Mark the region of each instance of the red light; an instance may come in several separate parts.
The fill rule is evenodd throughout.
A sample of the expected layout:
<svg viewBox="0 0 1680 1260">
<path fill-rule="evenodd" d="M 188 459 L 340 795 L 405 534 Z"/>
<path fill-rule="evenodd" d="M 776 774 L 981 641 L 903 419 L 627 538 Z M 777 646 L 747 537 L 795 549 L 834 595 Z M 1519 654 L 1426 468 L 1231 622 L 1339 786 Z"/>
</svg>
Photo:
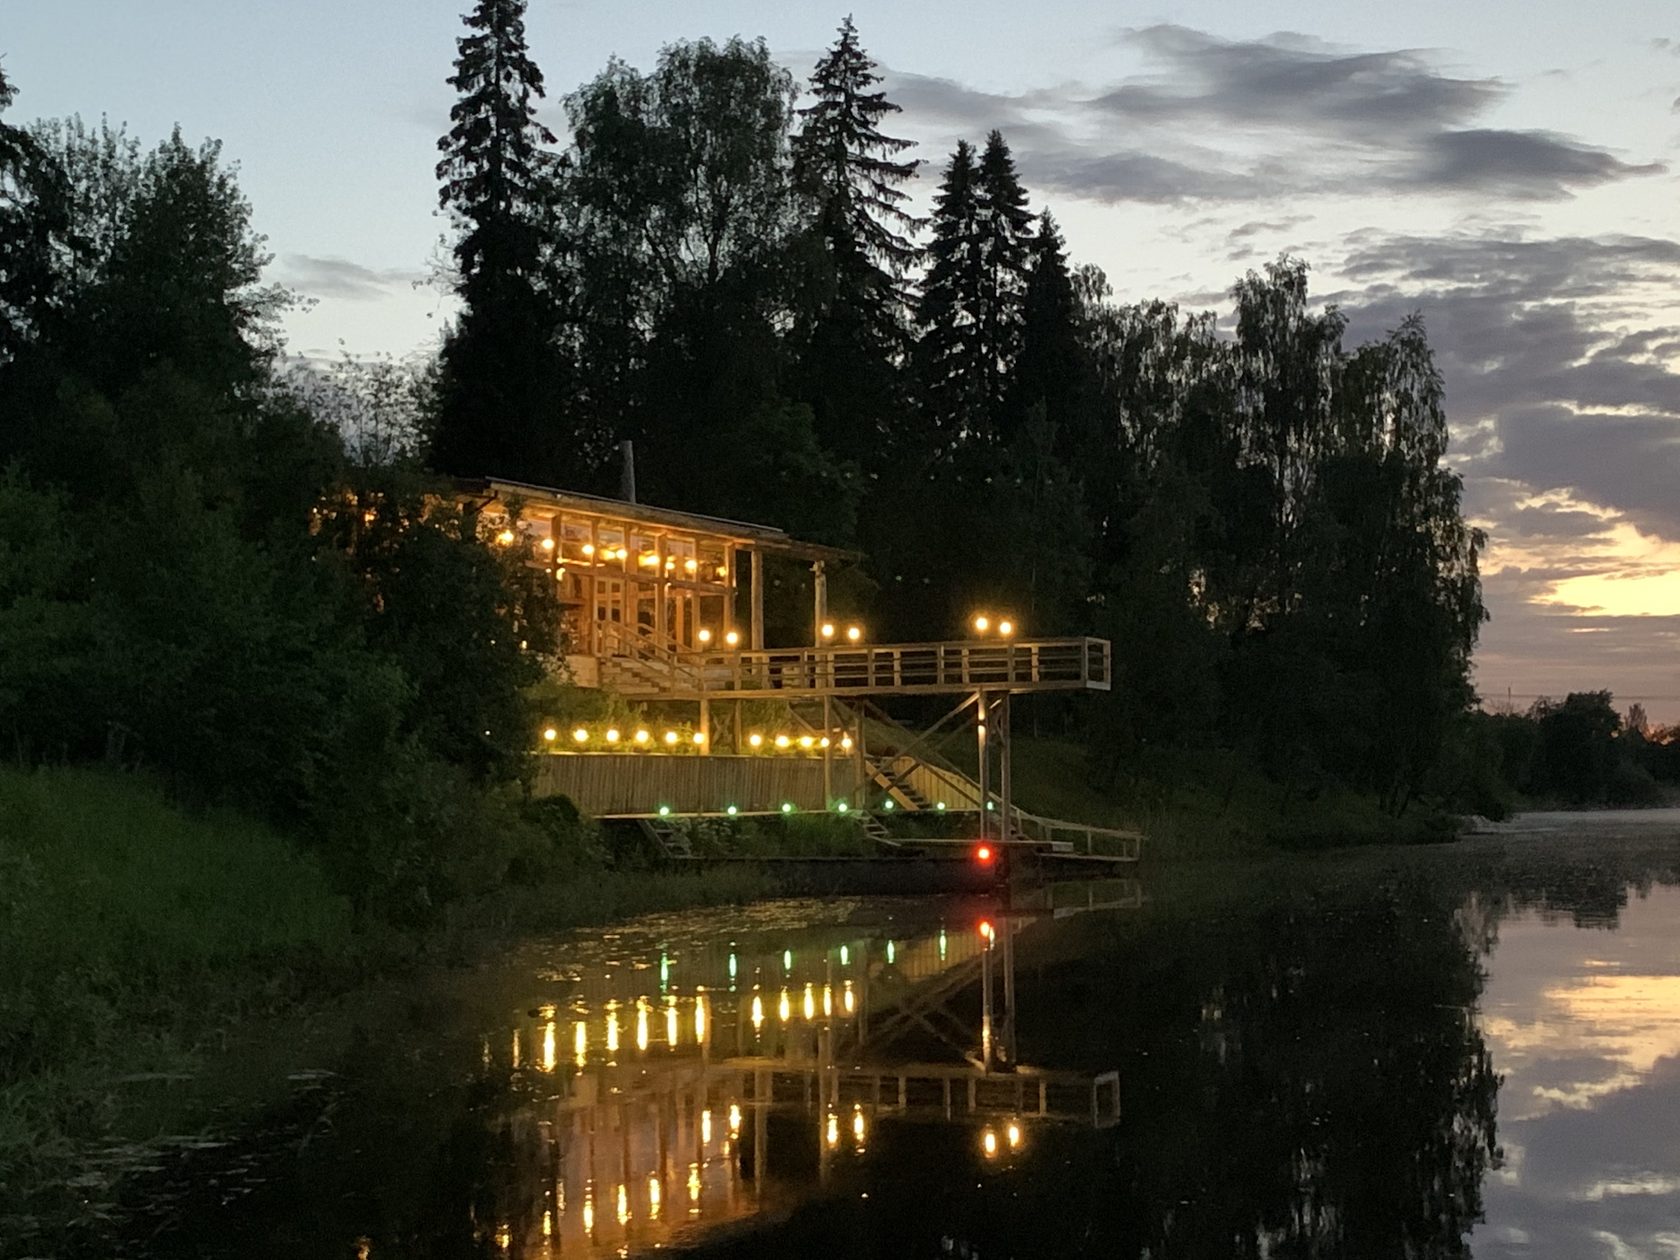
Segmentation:
<svg viewBox="0 0 1680 1260">
<path fill-rule="evenodd" d="M 982 844 L 977 848 L 975 856 L 977 860 L 983 863 L 990 862 L 993 856 L 993 852 L 990 846 Z"/>
<path fill-rule="evenodd" d="M 978 927 L 979 932 L 982 937 L 989 941 L 993 940 L 995 936 L 995 931 L 990 922 L 982 920 Z"/>
</svg>

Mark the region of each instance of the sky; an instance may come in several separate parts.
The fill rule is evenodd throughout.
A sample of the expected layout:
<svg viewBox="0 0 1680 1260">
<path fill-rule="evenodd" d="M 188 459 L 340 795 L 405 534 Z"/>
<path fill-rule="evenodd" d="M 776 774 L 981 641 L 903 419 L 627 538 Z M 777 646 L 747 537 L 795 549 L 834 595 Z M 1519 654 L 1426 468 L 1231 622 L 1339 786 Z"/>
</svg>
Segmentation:
<svg viewBox="0 0 1680 1260">
<path fill-rule="evenodd" d="M 1492 615 L 1476 657 L 1476 684 L 1489 704 L 1605 687 L 1664 722 L 1680 722 L 1680 14 L 1669 0 L 1487 0 L 1396 4 L 1205 0 L 1174 4 L 1069 0 L 857 3 L 850 11 L 924 162 L 917 195 L 926 200 L 956 140 L 1003 130 L 1036 206 L 1054 210 L 1075 261 L 1103 267 L 1120 301 L 1167 299 L 1228 314 L 1231 283 L 1286 250 L 1311 262 L 1316 296 L 1346 311 L 1351 346 L 1421 310 L 1446 381 L 1454 467 L 1465 477 L 1467 514 L 1487 533 L 1483 592 Z M 289 320 L 290 349 L 303 356 L 410 354 L 433 346 L 452 306 L 429 280 L 448 224 L 436 211 L 436 139 L 446 128 L 461 0 L 0 0 L 0 62 L 20 92 L 10 118 L 105 115 L 150 143 L 174 127 L 223 140 L 275 258 L 269 274 L 314 300 Z M 667 41 L 759 35 L 802 80 L 846 10 L 757 0 L 531 0 L 527 31 L 550 90 L 544 119 L 564 135 L 562 97 L 616 56 L 645 70 Z"/>
</svg>

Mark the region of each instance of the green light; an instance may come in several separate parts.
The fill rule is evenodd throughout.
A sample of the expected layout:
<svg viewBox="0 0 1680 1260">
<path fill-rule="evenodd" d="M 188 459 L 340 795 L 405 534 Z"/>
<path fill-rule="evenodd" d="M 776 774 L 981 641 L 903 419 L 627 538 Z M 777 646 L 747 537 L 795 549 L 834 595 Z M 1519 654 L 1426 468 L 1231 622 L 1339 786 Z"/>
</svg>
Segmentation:
<svg viewBox="0 0 1680 1260">
<path fill-rule="evenodd" d="M 884 809 L 889 811 L 895 808 L 894 802 L 890 797 L 884 801 L 883 806 Z"/>
<path fill-rule="evenodd" d="M 660 962 L 660 985 L 662 991 L 668 987 L 669 975 L 669 960 L 667 955 L 662 951 Z"/>
<path fill-rule="evenodd" d="M 669 805 L 660 805 L 658 808 L 658 813 L 660 817 L 668 817 L 671 812 Z"/>
<path fill-rule="evenodd" d="M 942 961 L 946 959 L 947 951 L 947 935 L 944 929 L 941 927 L 938 940 L 938 946 L 939 956 Z"/>
<path fill-rule="evenodd" d="M 944 811 L 946 809 L 946 805 L 943 801 L 936 803 L 936 810 L 940 811 Z"/>
<path fill-rule="evenodd" d="M 886 960 L 889 965 L 893 964 L 895 960 L 895 945 L 893 941 L 889 939 L 886 946 Z"/>
<path fill-rule="evenodd" d="M 791 814 L 794 810 L 794 805 L 790 802 L 783 802 L 781 806 L 781 812 L 784 814 Z"/>
<path fill-rule="evenodd" d="M 848 812 L 849 807 L 845 800 L 837 803 L 837 807 L 838 812 L 843 814 Z"/>
<path fill-rule="evenodd" d="M 732 817 L 737 815 L 738 809 L 736 805 L 731 804 L 726 807 L 726 814 Z"/>
<path fill-rule="evenodd" d="M 783 958 L 784 966 L 784 970 L 791 970 L 793 960 L 793 956 L 790 950 L 785 950 Z"/>
<path fill-rule="evenodd" d="M 990 801 L 986 801 L 986 807 L 987 811 L 993 811 L 995 807 L 994 803 Z"/>
<path fill-rule="evenodd" d="M 729 975 L 732 980 L 737 977 L 738 963 L 737 956 L 733 952 L 728 955 L 728 969 Z"/>
<path fill-rule="evenodd" d="M 843 943 L 840 949 L 840 961 L 843 966 L 849 965 L 849 947 Z"/>
</svg>

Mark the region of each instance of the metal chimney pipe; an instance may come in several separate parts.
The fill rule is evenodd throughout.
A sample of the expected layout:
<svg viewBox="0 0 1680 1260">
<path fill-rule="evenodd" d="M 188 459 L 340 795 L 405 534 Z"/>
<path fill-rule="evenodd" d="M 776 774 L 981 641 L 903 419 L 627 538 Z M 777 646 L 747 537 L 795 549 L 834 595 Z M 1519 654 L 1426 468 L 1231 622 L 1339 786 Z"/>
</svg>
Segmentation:
<svg viewBox="0 0 1680 1260">
<path fill-rule="evenodd" d="M 637 503 L 637 498 L 633 441 L 627 439 L 620 442 L 621 462 L 621 499 L 631 503 Z"/>
</svg>

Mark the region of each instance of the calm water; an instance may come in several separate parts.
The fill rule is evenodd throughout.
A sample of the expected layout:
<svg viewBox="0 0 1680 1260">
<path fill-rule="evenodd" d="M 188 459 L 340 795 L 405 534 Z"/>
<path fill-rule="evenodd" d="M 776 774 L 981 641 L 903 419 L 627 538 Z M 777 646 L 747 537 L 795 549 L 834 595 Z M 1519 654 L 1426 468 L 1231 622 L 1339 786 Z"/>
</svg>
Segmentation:
<svg viewBox="0 0 1680 1260">
<path fill-rule="evenodd" d="M 447 978 L 402 1004 L 261 1128 L 181 1157 L 137 1190 L 106 1256 L 590 1257 L 668 1250 L 698 1257 L 1680 1256 L 1680 814 L 1539 821 L 1545 832 L 1491 837 L 1437 850 L 1162 873 L 1145 882 L 1061 887 L 1004 905 L 989 901 L 790 903 L 641 922 L 600 940 L 537 943 L 492 967 Z"/>
</svg>

